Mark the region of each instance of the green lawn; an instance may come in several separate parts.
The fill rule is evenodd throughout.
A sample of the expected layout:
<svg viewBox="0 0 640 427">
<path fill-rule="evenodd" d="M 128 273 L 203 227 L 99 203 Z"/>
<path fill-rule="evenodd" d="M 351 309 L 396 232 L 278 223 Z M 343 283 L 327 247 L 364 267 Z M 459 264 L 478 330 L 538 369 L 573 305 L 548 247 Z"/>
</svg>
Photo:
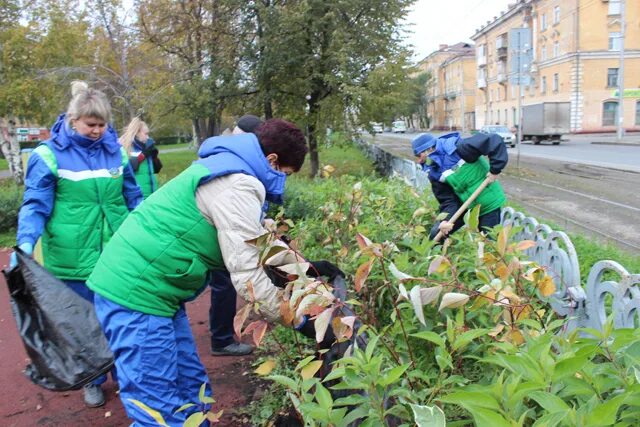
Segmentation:
<svg viewBox="0 0 640 427">
<path fill-rule="evenodd" d="M 8 163 L 6 159 L 2 158 L 0 158 L 0 170 L 7 170 L 8 168 Z"/>
</svg>

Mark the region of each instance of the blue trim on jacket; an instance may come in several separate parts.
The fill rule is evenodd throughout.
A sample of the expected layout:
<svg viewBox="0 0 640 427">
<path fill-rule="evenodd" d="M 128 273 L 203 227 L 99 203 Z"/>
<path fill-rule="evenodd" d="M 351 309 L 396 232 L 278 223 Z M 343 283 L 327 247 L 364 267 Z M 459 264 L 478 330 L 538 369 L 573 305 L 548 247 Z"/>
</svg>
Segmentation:
<svg viewBox="0 0 640 427">
<path fill-rule="evenodd" d="M 102 137 L 95 141 L 80 135 L 69 127 L 65 122 L 65 114 L 61 114 L 51 129 L 51 138 L 41 143 L 47 145 L 55 155 L 58 168 L 74 171 L 86 170 L 88 166 L 91 170 L 119 168 L 122 164 L 122 156 L 116 131 L 109 125 Z M 34 245 L 41 235 L 54 207 L 56 193 L 57 179 L 43 159 L 36 153 L 32 153 L 28 161 L 23 202 L 19 212 L 17 238 L 18 245 L 26 242 Z M 133 210 L 143 199 L 141 191 L 136 182 L 132 167 L 128 163 L 123 172 L 123 195 L 128 209 Z"/>
<path fill-rule="evenodd" d="M 212 137 L 204 141 L 200 148 L 198 154 L 201 159 L 196 162 L 202 164 L 211 171 L 211 175 L 202 179 L 200 185 L 216 178 L 235 173 L 243 173 L 254 177 L 262 183 L 266 191 L 266 200 L 271 203 L 282 204 L 286 178 L 286 174 L 273 169 L 266 158 L 255 135 L 251 133 L 237 135 Z"/>
<path fill-rule="evenodd" d="M 454 167 L 461 159 L 456 151 L 457 147 L 456 145 L 460 138 L 460 134 L 456 132 L 437 137 L 435 150 L 427 156 L 432 160 L 432 164 L 422 168 L 429 174 L 430 180 L 439 181 L 442 173 Z"/>
<path fill-rule="evenodd" d="M 156 183 L 153 178 L 154 172 L 153 158 L 150 156 L 145 158 L 146 163 L 147 161 L 148 167 L 148 177 L 151 187 L 151 191 L 152 193 L 157 190 Z M 134 138 L 133 145 L 136 149 L 141 152 L 153 147 L 156 144 L 150 136 L 144 144 L 136 138 Z"/>
</svg>

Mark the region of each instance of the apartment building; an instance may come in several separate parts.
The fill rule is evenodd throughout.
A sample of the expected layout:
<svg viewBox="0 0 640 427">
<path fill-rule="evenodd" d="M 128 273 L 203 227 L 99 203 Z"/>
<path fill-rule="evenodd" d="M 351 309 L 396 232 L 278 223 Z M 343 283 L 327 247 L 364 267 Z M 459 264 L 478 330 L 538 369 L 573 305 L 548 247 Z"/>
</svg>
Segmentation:
<svg viewBox="0 0 640 427">
<path fill-rule="evenodd" d="M 428 94 L 427 114 L 430 119 L 430 129 L 437 130 L 469 130 L 475 128 L 475 98 L 476 94 L 475 81 L 476 68 L 475 49 L 472 45 L 465 43 L 458 43 L 453 46 L 443 45 L 417 64 L 420 71 L 428 71 L 432 77 L 431 83 L 427 90 Z"/>
<path fill-rule="evenodd" d="M 509 29 L 527 27 L 532 31 L 532 60 L 529 85 L 522 88 L 522 105 L 554 101 L 571 103 L 570 127 L 573 133 L 615 131 L 617 122 L 617 94 L 619 63 L 621 44 L 620 0 L 518 0 L 499 16 L 490 21 L 475 33 L 472 39 L 476 44 L 477 84 L 476 120 L 478 126 L 496 123 L 514 127 L 518 120 L 517 102 L 519 87 L 510 84 L 512 54 L 509 50 Z M 626 26 L 624 42 L 624 83 L 623 124 L 626 130 L 640 130 L 640 0 L 626 0 Z"/>
</svg>

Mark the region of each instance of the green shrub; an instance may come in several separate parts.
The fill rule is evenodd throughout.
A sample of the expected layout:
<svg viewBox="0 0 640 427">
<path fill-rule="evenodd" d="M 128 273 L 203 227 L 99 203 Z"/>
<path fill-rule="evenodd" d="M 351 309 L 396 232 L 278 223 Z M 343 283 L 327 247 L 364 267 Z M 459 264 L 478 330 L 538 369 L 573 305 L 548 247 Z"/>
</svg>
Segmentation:
<svg viewBox="0 0 640 427">
<path fill-rule="evenodd" d="M 17 223 L 18 211 L 22 202 L 22 188 L 20 188 L 10 179 L 0 180 L 0 233 L 8 231 L 15 227 Z"/>
</svg>

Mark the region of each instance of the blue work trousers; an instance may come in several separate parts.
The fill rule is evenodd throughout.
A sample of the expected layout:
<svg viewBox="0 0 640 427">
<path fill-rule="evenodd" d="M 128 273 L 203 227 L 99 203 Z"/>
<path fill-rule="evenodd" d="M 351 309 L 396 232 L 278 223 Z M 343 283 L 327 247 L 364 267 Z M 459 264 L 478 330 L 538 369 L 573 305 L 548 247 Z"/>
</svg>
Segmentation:
<svg viewBox="0 0 640 427">
<path fill-rule="evenodd" d="M 211 344 L 212 348 L 221 349 L 235 342 L 233 322 L 236 312 L 236 300 L 237 294 L 231 280 L 229 272 L 225 270 L 223 271 L 212 271 L 210 274 L 210 280 L 209 284 L 211 288 L 210 296 L 211 302 L 209 314 L 211 337 Z"/>
<path fill-rule="evenodd" d="M 120 396 L 128 417 L 134 421 L 132 426 L 157 426 L 157 422 L 145 411 L 136 405 L 130 400 L 136 400 L 159 412 L 169 426 L 182 426 L 190 414 L 198 410 L 208 410 L 210 405 L 202 405 L 198 397 L 201 386 L 205 383 L 205 396 L 212 396 L 210 383 L 205 370 L 199 358 L 184 306 L 180 308 L 173 317 L 156 316 L 129 309 L 96 294 L 95 299 L 96 313 L 114 355 L 120 389 Z M 186 403 L 196 403 L 195 407 L 176 413 L 179 408 Z"/>
</svg>

